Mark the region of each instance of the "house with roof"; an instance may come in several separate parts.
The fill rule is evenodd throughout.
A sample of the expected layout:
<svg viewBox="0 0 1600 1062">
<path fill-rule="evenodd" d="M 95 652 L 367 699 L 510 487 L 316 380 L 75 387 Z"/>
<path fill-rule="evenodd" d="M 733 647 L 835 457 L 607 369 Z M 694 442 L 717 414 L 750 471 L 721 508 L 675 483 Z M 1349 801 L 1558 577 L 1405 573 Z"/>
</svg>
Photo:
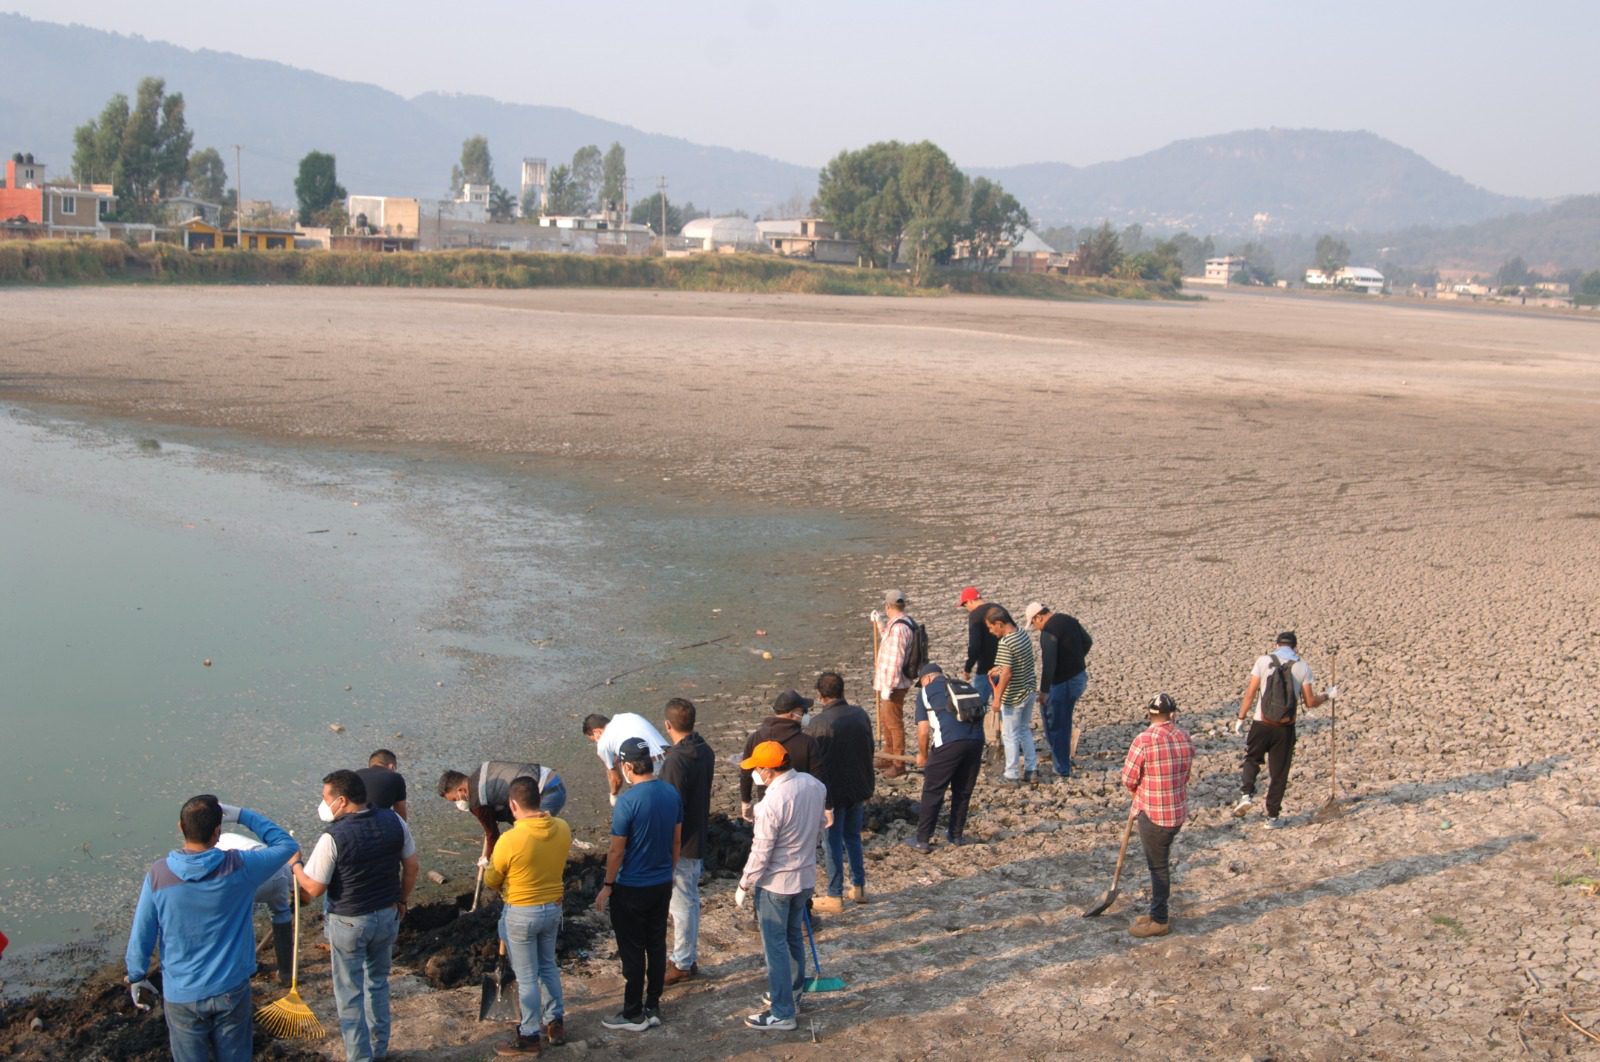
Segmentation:
<svg viewBox="0 0 1600 1062">
<path fill-rule="evenodd" d="M 234 227 L 220 228 L 197 217 L 176 227 L 185 250 L 196 251 L 242 247 L 247 250 L 293 250 L 296 245 L 295 240 L 301 233 L 294 229 L 248 227 L 238 228 Z"/>
<path fill-rule="evenodd" d="M 10 222 L 20 226 L 31 225 L 42 229 L 45 236 L 57 238 L 86 237 L 94 238 L 105 235 L 105 220 L 113 211 L 117 198 L 110 184 L 49 183 L 46 179 L 46 164 L 36 161 L 31 153 L 18 152 L 6 160 L 4 182 L 0 189 L 0 222 Z"/>
<path fill-rule="evenodd" d="M 840 237 L 835 226 L 824 219 L 814 218 L 757 221 L 756 227 L 768 247 L 774 252 L 784 257 L 799 258 L 830 264 L 858 265 L 860 261 L 861 241 Z"/>
</svg>

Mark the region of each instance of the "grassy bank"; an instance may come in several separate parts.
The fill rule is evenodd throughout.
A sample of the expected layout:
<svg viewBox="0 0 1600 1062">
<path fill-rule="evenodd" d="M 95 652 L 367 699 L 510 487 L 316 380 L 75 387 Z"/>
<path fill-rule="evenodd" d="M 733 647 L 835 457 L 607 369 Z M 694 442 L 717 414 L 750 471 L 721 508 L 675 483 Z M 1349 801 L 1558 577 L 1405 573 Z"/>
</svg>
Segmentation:
<svg viewBox="0 0 1600 1062">
<path fill-rule="evenodd" d="M 220 284 L 283 284 L 463 288 L 601 287 L 701 291 L 859 295 L 923 295 L 953 292 L 1059 299 L 1163 297 L 1167 293 L 1147 284 L 1103 278 L 1071 278 L 952 272 L 940 273 L 929 287 L 913 287 L 905 273 L 821 265 L 764 255 L 700 255 L 678 258 L 634 258 L 476 250 L 398 254 L 228 250 L 193 253 L 162 243 L 135 247 L 112 241 L 21 241 L 0 243 L 0 285 L 135 283 Z"/>
</svg>

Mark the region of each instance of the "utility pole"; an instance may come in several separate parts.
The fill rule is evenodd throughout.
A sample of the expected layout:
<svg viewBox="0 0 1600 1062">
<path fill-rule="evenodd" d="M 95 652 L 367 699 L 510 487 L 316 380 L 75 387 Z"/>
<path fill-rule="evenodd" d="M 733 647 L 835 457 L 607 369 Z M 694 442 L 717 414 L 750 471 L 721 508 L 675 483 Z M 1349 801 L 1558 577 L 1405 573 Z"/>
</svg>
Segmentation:
<svg viewBox="0 0 1600 1062">
<path fill-rule="evenodd" d="M 666 255 L 667 245 L 667 200 L 666 196 L 667 180 L 664 175 L 658 178 L 658 195 L 661 211 L 661 236 L 662 254 Z"/>
<path fill-rule="evenodd" d="M 242 214 L 243 206 L 241 144 L 234 144 L 236 163 L 236 249 L 243 250 L 242 231 Z"/>
</svg>

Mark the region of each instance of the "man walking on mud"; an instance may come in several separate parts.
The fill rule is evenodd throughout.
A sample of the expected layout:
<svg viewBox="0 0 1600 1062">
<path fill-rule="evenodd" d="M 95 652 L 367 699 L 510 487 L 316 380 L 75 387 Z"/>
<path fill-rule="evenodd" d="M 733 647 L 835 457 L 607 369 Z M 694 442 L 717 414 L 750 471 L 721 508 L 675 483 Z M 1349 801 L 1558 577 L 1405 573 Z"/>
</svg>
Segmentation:
<svg viewBox="0 0 1600 1062">
<path fill-rule="evenodd" d="M 1296 719 L 1299 702 L 1316 708 L 1338 693 L 1334 687 L 1319 696 L 1314 690 L 1311 668 L 1297 656 L 1297 634 L 1292 630 L 1279 633 L 1274 650 L 1257 658 L 1251 670 L 1234 729 L 1242 733 L 1247 716 L 1250 722 L 1241 775 L 1241 795 L 1233 807 L 1234 817 L 1244 817 L 1252 807 L 1258 774 L 1264 760 L 1270 774 L 1265 804 L 1268 828 L 1275 829 L 1283 825 L 1280 814 L 1296 742 Z"/>
<path fill-rule="evenodd" d="M 875 765 L 884 770 L 885 778 L 897 778 L 905 775 L 905 737 L 904 704 L 912 682 L 912 670 L 922 662 L 913 659 L 917 642 L 917 625 L 906 613 L 906 599 L 901 591 L 891 590 L 886 593 L 883 612 L 872 611 L 871 618 L 878 636 L 874 675 L 874 690 L 876 694 L 880 734 L 883 750 L 888 756 L 878 758 Z"/>
<path fill-rule="evenodd" d="M 1172 722 L 1178 706 L 1170 694 L 1160 693 L 1147 704 L 1148 727 L 1133 740 L 1122 768 L 1122 783 L 1133 795 L 1132 813 L 1137 816 L 1137 827 L 1151 876 L 1152 894 L 1150 914 L 1138 917 L 1130 928 L 1131 935 L 1141 938 L 1163 936 L 1169 932 L 1170 848 L 1186 818 L 1187 788 L 1194 750 L 1189 736 Z"/>
</svg>

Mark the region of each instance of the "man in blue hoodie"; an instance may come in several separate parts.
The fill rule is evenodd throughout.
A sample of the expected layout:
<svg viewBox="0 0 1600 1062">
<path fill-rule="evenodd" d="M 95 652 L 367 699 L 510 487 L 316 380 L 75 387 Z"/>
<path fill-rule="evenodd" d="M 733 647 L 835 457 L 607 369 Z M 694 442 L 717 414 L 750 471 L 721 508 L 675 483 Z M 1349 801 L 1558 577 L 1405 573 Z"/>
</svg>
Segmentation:
<svg viewBox="0 0 1600 1062">
<path fill-rule="evenodd" d="M 170 1050 L 176 1062 L 207 1062 L 213 1055 L 222 1062 L 250 1058 L 252 1049 L 250 980 L 256 968 L 252 914 L 257 889 L 300 852 L 298 844 L 286 831 L 255 811 L 220 804 L 216 796 L 200 794 L 181 807 L 179 825 L 184 844 L 153 864 L 144 880 L 124 960 L 134 1004 L 147 1010 L 140 993 L 154 988 L 147 979 L 153 950 L 159 941 Z M 250 852 L 217 849 L 223 822 L 237 822 L 256 834 L 266 846 Z"/>
</svg>

